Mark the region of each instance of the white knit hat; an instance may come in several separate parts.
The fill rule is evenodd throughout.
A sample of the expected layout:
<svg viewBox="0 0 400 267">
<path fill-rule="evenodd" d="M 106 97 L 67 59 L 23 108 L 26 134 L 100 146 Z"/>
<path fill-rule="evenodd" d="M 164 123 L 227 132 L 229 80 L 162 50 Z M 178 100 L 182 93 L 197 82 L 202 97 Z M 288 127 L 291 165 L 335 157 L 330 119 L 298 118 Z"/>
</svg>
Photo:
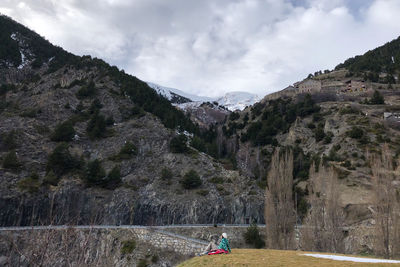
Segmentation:
<svg viewBox="0 0 400 267">
<path fill-rule="evenodd" d="M 227 234 L 226 233 L 222 233 L 222 237 L 225 238 L 227 238 Z"/>
</svg>

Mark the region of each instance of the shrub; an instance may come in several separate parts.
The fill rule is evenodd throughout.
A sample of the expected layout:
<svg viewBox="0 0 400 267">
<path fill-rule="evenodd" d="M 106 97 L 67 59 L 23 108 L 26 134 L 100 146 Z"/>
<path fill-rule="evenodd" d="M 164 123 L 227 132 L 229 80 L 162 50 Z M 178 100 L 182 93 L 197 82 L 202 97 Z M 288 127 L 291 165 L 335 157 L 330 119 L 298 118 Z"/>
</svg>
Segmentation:
<svg viewBox="0 0 400 267">
<path fill-rule="evenodd" d="M 204 196 L 208 195 L 209 191 L 205 189 L 200 189 L 202 190 L 198 190 L 196 193 L 199 195 Z"/>
<path fill-rule="evenodd" d="M 81 87 L 76 94 L 77 98 L 80 99 L 86 98 L 89 97 L 94 96 L 97 92 L 95 85 L 93 81 L 90 81 L 89 84 L 86 85 Z"/>
<path fill-rule="evenodd" d="M 95 112 L 88 123 L 86 128 L 89 138 L 93 140 L 95 139 L 102 138 L 106 136 L 106 126 L 107 126 L 105 118 L 103 115 L 99 114 L 99 112 Z"/>
<path fill-rule="evenodd" d="M 132 143 L 128 141 L 124 145 L 121 149 L 119 153 L 120 156 L 124 157 L 132 157 L 132 156 L 137 154 L 137 150 L 136 146 Z"/>
<path fill-rule="evenodd" d="M 325 135 L 325 133 L 323 129 L 324 128 L 317 128 L 314 132 L 315 138 L 317 142 L 318 142 L 324 139 Z"/>
<path fill-rule="evenodd" d="M 324 144 L 328 144 L 332 142 L 332 138 L 334 135 L 333 133 L 329 131 L 325 136 L 324 139 Z"/>
<path fill-rule="evenodd" d="M 109 158 L 110 160 L 117 161 L 126 160 L 131 158 L 135 155 L 137 155 L 137 150 L 136 146 L 132 143 L 128 141 L 129 142 L 126 142 L 117 155 L 114 155 Z"/>
<path fill-rule="evenodd" d="M 148 265 L 146 259 L 140 259 L 137 265 L 137 267 L 147 267 Z"/>
<path fill-rule="evenodd" d="M 93 114 L 99 111 L 100 111 L 100 110 L 103 106 L 100 101 L 96 98 L 91 104 L 91 105 L 88 110 L 90 114 Z"/>
<path fill-rule="evenodd" d="M 75 131 L 73 127 L 73 125 L 71 121 L 65 121 L 65 122 L 58 124 L 55 128 L 55 129 L 50 138 L 52 141 L 59 142 L 67 142 L 71 141 L 74 137 L 75 135 Z"/>
<path fill-rule="evenodd" d="M 124 240 L 126 241 L 122 241 L 121 254 L 131 254 L 134 250 L 136 248 L 136 244 L 135 240 Z"/>
<path fill-rule="evenodd" d="M 364 133 L 362 129 L 358 127 L 351 127 L 353 128 L 346 133 L 349 137 L 356 139 L 361 139 L 363 137 Z"/>
<path fill-rule="evenodd" d="M 265 246 L 265 243 L 260 234 L 258 229 L 257 225 L 253 223 L 249 226 L 244 234 L 245 243 L 251 245 L 258 249 L 259 249 Z"/>
<path fill-rule="evenodd" d="M 151 259 L 152 264 L 153 263 L 157 263 L 159 260 L 159 259 L 158 255 L 153 255 Z"/>
<path fill-rule="evenodd" d="M 188 152 L 188 148 L 186 144 L 187 139 L 185 135 L 181 134 L 172 138 L 170 142 L 170 148 L 171 152 L 176 153 L 183 153 Z"/>
<path fill-rule="evenodd" d="M 106 125 L 108 126 L 112 126 L 114 123 L 115 122 L 113 116 L 111 115 L 107 117 L 106 120 Z"/>
<path fill-rule="evenodd" d="M 17 187 L 22 191 L 30 193 L 34 193 L 38 191 L 40 186 L 39 179 L 38 175 L 36 173 L 32 173 L 30 177 L 23 179 L 17 182 Z"/>
<path fill-rule="evenodd" d="M 19 115 L 22 117 L 35 118 L 37 116 L 38 110 L 36 109 L 28 109 L 24 111 Z"/>
<path fill-rule="evenodd" d="M 3 160 L 3 165 L 2 163 L 3 168 L 14 170 L 18 170 L 21 165 L 16 154 L 15 150 L 11 150 L 8 154 L 7 153 Z"/>
<path fill-rule="evenodd" d="M 376 90 L 375 90 L 373 95 L 371 99 L 370 99 L 368 103 L 372 105 L 376 105 L 385 104 L 384 99 L 384 97 Z"/>
<path fill-rule="evenodd" d="M 17 143 L 15 139 L 16 133 L 14 130 L 12 130 L 5 135 L 4 140 L 4 145 L 7 150 L 12 150 L 17 148 Z"/>
<path fill-rule="evenodd" d="M 339 110 L 340 115 L 351 114 L 359 114 L 360 112 L 360 111 L 350 106 L 347 106 Z"/>
<path fill-rule="evenodd" d="M 223 178 L 219 176 L 214 176 L 216 177 L 213 177 L 210 179 L 209 180 L 210 183 L 218 184 L 222 184 L 224 183 L 224 179 Z"/>
<path fill-rule="evenodd" d="M 86 171 L 85 169 L 84 179 L 87 184 L 91 186 L 94 185 L 103 185 L 106 177 L 106 173 L 104 169 L 101 164 L 100 160 L 96 159 L 87 164 Z"/>
<path fill-rule="evenodd" d="M 197 188 L 201 186 L 202 182 L 199 176 L 196 171 L 192 169 L 186 173 L 181 181 L 182 186 L 186 189 L 192 189 Z"/>
<path fill-rule="evenodd" d="M 119 166 L 115 166 L 108 174 L 107 177 L 102 186 L 105 188 L 110 189 L 114 189 L 118 187 L 121 183 L 121 179 L 120 168 Z"/>
<path fill-rule="evenodd" d="M 47 167 L 46 167 L 48 174 L 50 171 L 54 171 L 52 172 L 59 177 L 75 169 L 80 169 L 83 167 L 83 163 L 81 162 L 79 158 L 76 157 L 71 155 L 68 149 L 69 147 L 67 143 L 62 143 L 57 146 L 49 156 L 48 158 Z"/>
<path fill-rule="evenodd" d="M 44 178 L 42 184 L 45 185 L 51 185 L 56 186 L 58 184 L 59 180 L 57 176 L 55 175 L 53 171 L 49 171 Z"/>
<path fill-rule="evenodd" d="M 161 171 L 161 179 L 164 180 L 170 180 L 173 176 L 173 175 L 172 171 L 168 168 L 166 168 L 164 167 Z"/>
</svg>

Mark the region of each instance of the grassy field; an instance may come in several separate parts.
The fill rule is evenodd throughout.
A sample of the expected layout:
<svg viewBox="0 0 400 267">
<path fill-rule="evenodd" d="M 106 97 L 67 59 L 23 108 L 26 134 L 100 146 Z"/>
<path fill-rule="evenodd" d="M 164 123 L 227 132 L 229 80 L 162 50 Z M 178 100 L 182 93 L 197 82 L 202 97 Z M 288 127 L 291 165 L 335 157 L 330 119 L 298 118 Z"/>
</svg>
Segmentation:
<svg viewBox="0 0 400 267">
<path fill-rule="evenodd" d="M 259 249 L 261 250 L 251 249 L 234 249 L 231 254 L 196 257 L 182 263 L 177 267 L 202 267 L 211 266 L 215 267 L 224 266 L 228 267 L 233 266 L 255 266 L 259 267 L 263 266 L 278 267 L 276 266 L 285 267 L 299 267 L 320 266 L 322 267 L 327 266 L 331 267 L 344 266 L 397 266 L 400 264 L 386 263 L 359 263 L 347 261 L 338 261 L 311 257 L 302 255 L 307 252 L 297 251 L 271 250 Z M 353 255 L 345 255 L 349 257 Z"/>
</svg>

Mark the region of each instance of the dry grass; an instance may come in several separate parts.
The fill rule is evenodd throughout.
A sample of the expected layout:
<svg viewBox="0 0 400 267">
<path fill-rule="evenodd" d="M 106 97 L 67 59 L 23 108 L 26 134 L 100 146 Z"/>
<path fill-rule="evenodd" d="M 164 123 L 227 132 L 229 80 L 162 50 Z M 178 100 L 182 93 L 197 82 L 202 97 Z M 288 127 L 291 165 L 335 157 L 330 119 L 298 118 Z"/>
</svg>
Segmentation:
<svg viewBox="0 0 400 267">
<path fill-rule="evenodd" d="M 339 261 L 316 258 L 308 256 L 302 256 L 307 252 L 299 251 L 277 250 L 267 250 L 263 249 L 259 250 L 253 249 L 234 249 L 231 254 L 223 255 L 217 255 L 197 257 L 191 259 L 177 266 L 180 267 L 196 267 L 200 266 L 203 267 L 210 266 L 215 267 L 224 266 L 228 267 L 233 266 L 240 266 L 259 267 L 263 266 L 274 267 L 280 266 L 281 267 L 292 267 L 290 266 L 299 267 L 320 266 L 322 267 L 327 266 L 331 267 L 344 266 L 397 266 L 397 264 L 371 263 L 359 263 L 347 261 Z"/>
</svg>

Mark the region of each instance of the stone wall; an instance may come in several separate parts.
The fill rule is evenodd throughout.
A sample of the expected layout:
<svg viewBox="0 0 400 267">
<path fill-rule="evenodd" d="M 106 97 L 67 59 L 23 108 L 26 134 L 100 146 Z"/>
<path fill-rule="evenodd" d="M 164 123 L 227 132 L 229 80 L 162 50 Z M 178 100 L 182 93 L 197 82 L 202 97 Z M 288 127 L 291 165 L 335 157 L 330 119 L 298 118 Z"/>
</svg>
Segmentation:
<svg viewBox="0 0 400 267">
<path fill-rule="evenodd" d="M 178 234 L 170 233 L 161 229 L 145 227 L 146 228 L 141 228 L 131 229 L 135 234 L 137 239 L 148 243 L 156 248 L 175 252 L 184 255 L 193 255 L 202 251 L 203 251 L 207 244 L 207 242 L 202 242 L 201 240 L 197 240 L 183 236 Z"/>
</svg>

